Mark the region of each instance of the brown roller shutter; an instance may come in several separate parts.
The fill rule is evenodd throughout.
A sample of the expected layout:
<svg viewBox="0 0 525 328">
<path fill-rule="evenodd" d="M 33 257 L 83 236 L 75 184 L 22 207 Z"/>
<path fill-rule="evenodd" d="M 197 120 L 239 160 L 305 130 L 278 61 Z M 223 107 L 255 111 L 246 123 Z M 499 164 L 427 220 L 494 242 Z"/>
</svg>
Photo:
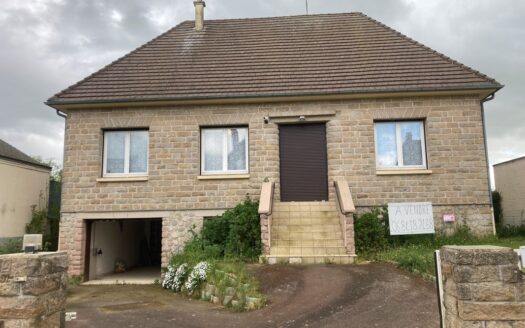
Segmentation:
<svg viewBox="0 0 525 328">
<path fill-rule="evenodd" d="M 302 124 L 298 125 L 280 125 L 279 130 L 280 162 L 280 179 L 281 201 L 315 201 L 328 200 L 327 156 L 326 139 L 326 129 L 325 124 Z"/>
</svg>

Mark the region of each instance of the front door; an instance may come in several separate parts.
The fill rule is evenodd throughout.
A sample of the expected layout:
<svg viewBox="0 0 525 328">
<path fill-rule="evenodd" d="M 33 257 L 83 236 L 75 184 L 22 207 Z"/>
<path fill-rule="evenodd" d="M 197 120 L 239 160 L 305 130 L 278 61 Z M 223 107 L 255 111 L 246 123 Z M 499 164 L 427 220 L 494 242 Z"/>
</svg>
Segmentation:
<svg viewBox="0 0 525 328">
<path fill-rule="evenodd" d="M 281 201 L 315 201 L 328 200 L 327 154 L 326 141 L 326 127 L 324 123 L 319 124 L 279 125 L 279 132 L 280 160 L 280 179 Z"/>
</svg>

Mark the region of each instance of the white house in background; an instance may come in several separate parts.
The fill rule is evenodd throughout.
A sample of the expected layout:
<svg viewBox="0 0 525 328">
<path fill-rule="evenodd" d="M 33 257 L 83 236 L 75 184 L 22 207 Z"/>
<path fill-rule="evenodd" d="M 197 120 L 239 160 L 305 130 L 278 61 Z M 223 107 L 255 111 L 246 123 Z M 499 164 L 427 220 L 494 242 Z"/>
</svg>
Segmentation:
<svg viewBox="0 0 525 328">
<path fill-rule="evenodd" d="M 502 223 L 506 225 L 521 225 L 525 224 L 525 156 L 517 158 L 493 165 L 496 186 L 496 190 L 499 191 L 502 197 L 502 208 L 503 216 Z"/>
<path fill-rule="evenodd" d="M 42 209 L 47 208 L 51 167 L 42 164 L 0 139 L 0 240 L 15 237 L 21 237 L 25 232 L 25 226 L 30 221 L 33 208 Z"/>
</svg>

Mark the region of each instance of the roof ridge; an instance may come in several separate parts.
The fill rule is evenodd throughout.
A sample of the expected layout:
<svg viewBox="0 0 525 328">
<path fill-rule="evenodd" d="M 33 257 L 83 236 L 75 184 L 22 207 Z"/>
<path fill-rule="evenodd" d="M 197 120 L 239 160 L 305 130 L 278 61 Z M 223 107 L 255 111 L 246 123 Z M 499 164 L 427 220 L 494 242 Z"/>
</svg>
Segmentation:
<svg viewBox="0 0 525 328">
<path fill-rule="evenodd" d="M 351 12 L 331 13 L 307 14 L 295 15 L 271 16 L 255 17 L 233 18 L 228 18 L 210 19 L 206 19 L 205 22 L 214 22 L 235 21 L 258 20 L 268 19 L 289 18 L 307 18 L 311 17 L 334 16 L 340 16 L 359 15 L 364 13 L 359 12 L 355 12 Z"/>
<path fill-rule="evenodd" d="M 475 69 L 447 56 L 440 52 L 427 46 L 396 30 L 367 15 L 363 13 L 359 12 L 358 14 L 376 24 L 388 30 L 393 32 L 398 35 L 410 42 L 418 46 L 430 51 L 435 54 L 442 58 L 471 72 L 478 76 L 498 85 L 502 88 L 504 86 L 495 79 L 488 76 Z"/>
<path fill-rule="evenodd" d="M 52 102 L 58 98 L 60 98 L 60 95 L 68 91 L 73 89 L 91 78 L 105 71 L 112 66 L 118 62 L 125 59 L 159 39 L 168 34 L 174 30 L 188 21 L 186 20 L 174 26 L 147 42 L 118 58 L 114 60 L 100 69 L 95 71 L 79 81 L 73 84 L 58 92 L 51 97 L 45 102 L 46 104 Z"/>
</svg>

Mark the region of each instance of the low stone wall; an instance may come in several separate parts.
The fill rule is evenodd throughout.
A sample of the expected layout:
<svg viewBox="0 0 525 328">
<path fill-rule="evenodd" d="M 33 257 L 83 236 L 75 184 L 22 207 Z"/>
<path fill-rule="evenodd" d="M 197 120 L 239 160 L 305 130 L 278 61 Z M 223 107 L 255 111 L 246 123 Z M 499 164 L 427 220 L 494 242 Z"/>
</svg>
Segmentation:
<svg viewBox="0 0 525 328">
<path fill-rule="evenodd" d="M 68 266 L 67 254 L 63 252 L 56 252 L 52 253 L 26 254 L 13 254 L 0 256 L 0 328 L 34 328 L 63 327 L 62 313 L 65 309 L 66 297 L 66 290 L 68 282 L 67 270 Z"/>
<path fill-rule="evenodd" d="M 525 328 L 525 289 L 524 274 L 518 269 L 518 256 L 511 248 L 488 246 L 444 246 L 441 251 L 441 260 L 443 279 L 446 328 L 466 327 L 471 328 Z"/>
</svg>

